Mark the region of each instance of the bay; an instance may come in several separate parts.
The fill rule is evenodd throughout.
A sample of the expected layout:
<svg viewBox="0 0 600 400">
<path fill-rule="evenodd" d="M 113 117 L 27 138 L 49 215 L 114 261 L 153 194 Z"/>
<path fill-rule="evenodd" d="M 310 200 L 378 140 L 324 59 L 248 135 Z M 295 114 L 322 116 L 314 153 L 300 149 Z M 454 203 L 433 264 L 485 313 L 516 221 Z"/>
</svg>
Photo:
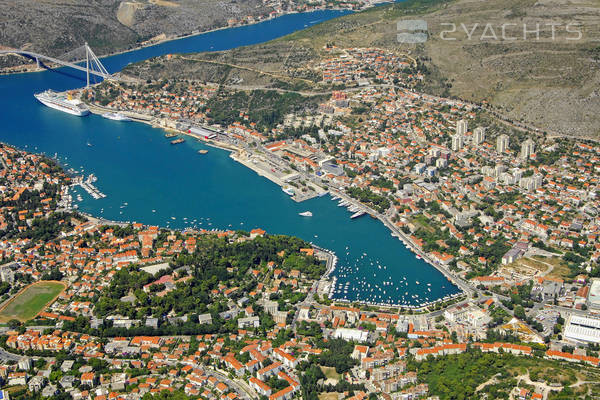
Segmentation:
<svg viewBox="0 0 600 400">
<path fill-rule="evenodd" d="M 68 69 L 35 73 L 0 76 L 0 140 L 20 148 L 57 157 L 64 166 L 98 177 L 97 187 L 108 196 L 96 201 L 84 192 L 80 192 L 83 199 L 79 204 L 80 209 L 93 215 L 119 221 L 132 221 L 179 229 L 188 227 L 250 230 L 259 227 L 270 233 L 294 235 L 334 251 L 340 259 L 333 275 L 337 280 L 337 288 L 333 297 L 382 303 L 418 304 L 458 293 L 458 289 L 437 270 L 416 257 L 378 221 L 367 216 L 351 220 L 350 213 L 327 196 L 297 204 L 276 185 L 231 159 L 226 151 L 209 147 L 190 138 L 176 147 L 164 138 L 164 131 L 143 124 L 112 121 L 95 115 L 79 118 L 45 107 L 34 99 L 33 94 L 46 89 L 64 90 L 84 86 L 84 75 Z M 267 41 L 348 12 L 330 10 L 288 15 L 254 25 L 218 30 L 108 57 L 101 60 L 110 72 L 118 71 L 130 63 L 165 54 L 228 49 Z M 299 212 L 311 210 L 314 217 L 300 217 Z M 198 155 L 197 149 L 209 149 L 208 155 Z"/>
</svg>

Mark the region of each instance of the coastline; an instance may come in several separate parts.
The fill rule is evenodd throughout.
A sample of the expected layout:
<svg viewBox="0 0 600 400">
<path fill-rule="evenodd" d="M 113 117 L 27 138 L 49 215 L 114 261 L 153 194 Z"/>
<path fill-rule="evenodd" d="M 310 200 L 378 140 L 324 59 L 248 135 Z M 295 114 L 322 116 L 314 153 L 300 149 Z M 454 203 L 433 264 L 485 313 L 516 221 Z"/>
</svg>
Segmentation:
<svg viewBox="0 0 600 400">
<path fill-rule="evenodd" d="M 342 299 L 332 299 L 332 300 L 352 303 L 357 302 L 367 305 L 371 305 L 417 309 L 428 307 L 440 302 L 450 301 L 456 298 L 465 295 L 470 298 L 472 290 L 467 283 L 463 282 L 444 267 L 435 262 L 423 251 L 417 248 L 410 238 L 393 224 L 387 217 L 376 212 L 366 205 L 338 190 L 330 189 L 330 193 L 354 205 L 361 207 L 366 210 L 368 214 L 375 217 L 389 229 L 392 235 L 399 238 L 407 249 L 419 257 L 426 263 L 440 272 L 454 285 L 459 289 L 458 293 L 446 296 L 433 301 L 416 305 L 401 305 L 403 304 L 391 305 L 365 302 L 361 301 L 350 301 Z M 335 271 L 335 265 L 329 273 L 329 275 Z M 330 292 L 330 297 L 334 293 Z"/>
<path fill-rule="evenodd" d="M 218 27 L 194 33 L 183 34 L 175 37 L 168 37 L 150 43 L 142 44 L 131 48 L 116 51 L 100 56 L 99 59 L 101 60 L 131 52 L 137 51 L 170 42 L 189 38 L 207 34 L 224 30 L 256 25 L 262 23 L 274 20 L 281 17 L 288 15 L 317 12 L 322 11 L 347 11 L 350 13 L 354 13 L 382 5 L 387 3 L 378 3 L 363 8 L 359 10 L 354 10 L 347 8 L 340 7 L 328 8 L 318 8 L 308 11 L 288 11 L 273 17 L 266 17 L 263 19 L 249 23 Z M 0 76 L 5 75 L 25 74 L 43 72 L 49 69 L 62 68 L 62 66 L 49 63 L 47 68 L 40 68 L 36 66 L 34 70 L 30 71 L 16 71 L 12 72 L 4 70 L 0 70 Z M 22 68 L 33 67 L 33 64 L 24 64 Z M 122 72 L 118 71 L 114 74 Z"/>
<path fill-rule="evenodd" d="M 458 288 L 459 292 L 429 302 L 412 305 L 374 303 L 360 300 L 352 301 L 341 299 L 333 299 L 336 278 L 331 276 L 335 271 L 337 264 L 337 258 L 334 253 L 335 261 L 321 279 L 325 279 L 332 283 L 329 295 L 333 302 L 357 303 L 367 306 L 372 306 L 394 308 L 406 308 L 414 310 L 422 309 L 453 300 L 466 295 L 468 299 L 473 291 L 466 282 L 462 281 L 443 266 L 435 262 L 423 251 L 417 248 L 409 237 L 399 229 L 384 215 L 380 214 L 368 206 L 351 197 L 345 193 L 333 188 L 325 189 L 319 186 L 324 192 L 328 192 L 333 196 L 337 196 L 362 209 L 377 219 L 387 227 L 391 234 L 399 239 L 408 250 L 444 275 L 448 281 Z M 250 162 L 242 159 L 241 154 L 246 152 L 246 150 L 236 146 L 205 138 L 190 132 L 173 129 L 156 124 L 153 117 L 140 114 L 103 107 L 88 104 L 91 112 L 100 115 L 104 112 L 120 112 L 132 118 L 134 122 L 140 122 L 166 131 L 167 129 L 176 133 L 194 138 L 209 146 L 231 152 L 230 158 L 283 188 L 284 183 L 278 178 L 266 173 Z"/>
</svg>

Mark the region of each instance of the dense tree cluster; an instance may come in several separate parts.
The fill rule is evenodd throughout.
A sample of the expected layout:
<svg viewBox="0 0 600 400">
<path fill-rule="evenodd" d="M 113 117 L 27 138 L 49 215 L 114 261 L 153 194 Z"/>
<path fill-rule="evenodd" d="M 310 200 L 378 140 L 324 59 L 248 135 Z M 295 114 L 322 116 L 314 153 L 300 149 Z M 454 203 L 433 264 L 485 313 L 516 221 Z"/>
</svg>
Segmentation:
<svg viewBox="0 0 600 400">
<path fill-rule="evenodd" d="M 154 276 L 134 266 L 118 271 L 113 277 L 110 284 L 96 300 L 95 315 L 104 318 L 110 315 L 119 315 L 139 320 L 152 316 L 159 319 L 159 328 L 139 326 L 128 329 L 114 327 L 110 320 L 105 320 L 103 325 L 94 333 L 101 336 L 167 334 L 196 334 L 237 331 L 237 323 L 235 317 L 225 320 L 220 314 L 228 309 L 226 298 L 212 298 L 210 293 L 219 289 L 220 284 L 227 283 L 229 287 L 238 289 L 228 295 L 230 299 L 236 300 L 255 289 L 258 282 L 251 277 L 250 269 L 256 269 L 265 275 L 270 274 L 267 265 L 271 262 L 284 271 L 296 270 L 310 279 L 317 279 L 325 272 L 326 264 L 310 254 L 301 253 L 300 249 L 310 247 L 308 243 L 296 237 L 273 235 L 230 243 L 227 238 L 219 238 L 213 234 L 197 238 L 196 249 L 192 254 L 184 251 L 171 261 L 171 267 L 158 273 Z M 271 299 L 279 302 L 279 310 L 293 310 L 293 305 L 304 300 L 306 295 L 282 283 L 279 292 Z M 167 273 L 174 275 L 174 280 L 187 279 L 176 283 L 174 288 L 157 297 L 156 293 L 165 289 L 165 284 L 151 284 Z M 67 322 L 69 330 L 91 332 L 87 319 L 78 318 L 73 322 Z M 271 317 L 251 300 L 251 304 L 257 310 L 263 328 L 276 325 Z M 213 324 L 198 324 L 198 314 L 211 313 Z M 166 316 L 187 316 L 187 321 L 167 322 Z M 125 235 L 129 232 L 118 232 Z"/>
<path fill-rule="evenodd" d="M 391 204 L 389 200 L 386 196 L 376 194 L 367 188 L 350 187 L 345 190 L 350 196 L 358 200 L 362 203 L 368 204 L 381 213 L 385 212 L 389 208 Z"/>
<path fill-rule="evenodd" d="M 306 97 L 296 93 L 286 92 L 282 93 L 274 90 L 255 90 L 250 94 L 243 91 L 234 91 L 220 90 L 217 94 L 208 101 L 206 107 L 207 115 L 214 123 L 226 126 L 236 122 L 244 122 L 244 119 L 240 117 L 240 113 L 248 112 L 248 121 L 256 123 L 257 130 L 261 132 L 269 132 L 278 125 L 282 123 L 285 115 L 294 112 L 300 112 L 307 109 L 314 109 L 325 99 L 321 96 Z"/>
<path fill-rule="evenodd" d="M 343 373 L 351 369 L 355 365 L 357 364 L 357 361 L 351 357 L 355 345 L 342 339 L 331 339 L 326 342 L 323 342 L 319 347 L 326 349 L 321 354 L 319 358 L 319 364 L 324 366 L 335 367 L 337 373 Z"/>
</svg>

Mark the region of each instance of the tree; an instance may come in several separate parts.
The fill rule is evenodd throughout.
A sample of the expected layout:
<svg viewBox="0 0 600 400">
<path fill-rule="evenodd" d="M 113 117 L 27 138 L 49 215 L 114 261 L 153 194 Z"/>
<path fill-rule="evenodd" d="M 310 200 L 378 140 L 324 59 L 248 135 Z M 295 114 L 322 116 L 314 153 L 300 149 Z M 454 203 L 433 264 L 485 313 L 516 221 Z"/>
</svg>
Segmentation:
<svg viewBox="0 0 600 400">
<path fill-rule="evenodd" d="M 8 326 L 12 329 L 16 329 L 20 327 L 21 326 L 21 322 L 19 320 L 15 319 L 12 319 L 8 321 Z"/>
<path fill-rule="evenodd" d="M 514 313 L 515 317 L 521 319 L 521 320 L 525 320 L 526 319 L 526 315 L 523 306 L 519 305 L 516 305 L 514 309 Z"/>
</svg>

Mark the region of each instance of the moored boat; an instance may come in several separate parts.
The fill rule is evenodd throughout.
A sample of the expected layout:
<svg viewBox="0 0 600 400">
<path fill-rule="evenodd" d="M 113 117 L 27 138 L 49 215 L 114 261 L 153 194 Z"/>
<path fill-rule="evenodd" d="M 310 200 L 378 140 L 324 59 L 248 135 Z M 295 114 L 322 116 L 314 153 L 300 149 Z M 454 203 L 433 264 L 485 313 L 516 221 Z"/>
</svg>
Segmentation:
<svg viewBox="0 0 600 400">
<path fill-rule="evenodd" d="M 110 112 L 102 114 L 102 118 L 103 117 L 107 119 L 126 122 L 131 121 L 131 119 L 120 113 L 113 113 Z"/>
<path fill-rule="evenodd" d="M 34 97 L 43 104 L 49 107 L 72 115 L 81 116 L 85 116 L 90 113 L 89 109 L 84 103 L 77 99 L 72 98 L 71 94 L 64 95 L 49 89 L 40 93 L 34 94 Z"/>
</svg>

